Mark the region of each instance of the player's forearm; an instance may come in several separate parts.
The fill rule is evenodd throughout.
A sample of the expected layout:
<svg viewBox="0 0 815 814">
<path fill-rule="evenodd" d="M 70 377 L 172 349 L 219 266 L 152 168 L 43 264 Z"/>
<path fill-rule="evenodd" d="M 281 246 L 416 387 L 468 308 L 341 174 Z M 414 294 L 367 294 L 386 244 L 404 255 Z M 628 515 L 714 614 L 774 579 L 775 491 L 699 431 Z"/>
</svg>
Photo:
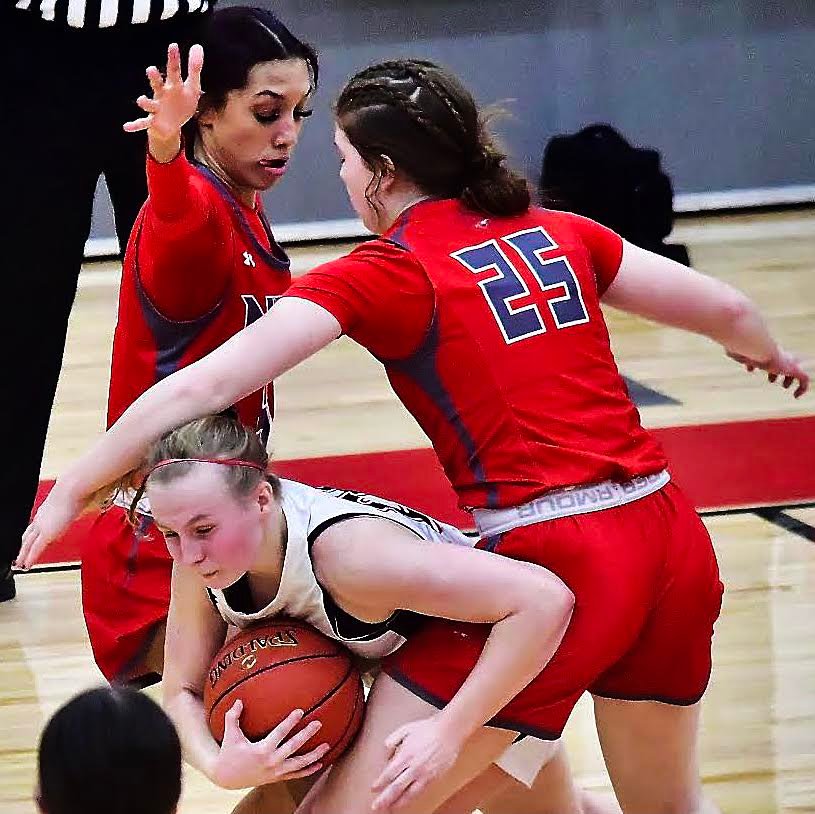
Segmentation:
<svg viewBox="0 0 815 814">
<path fill-rule="evenodd" d="M 209 392 L 203 382 L 196 382 L 196 365 L 192 365 L 157 383 L 131 405 L 119 419 L 55 484 L 54 489 L 58 495 L 64 496 L 74 504 L 79 505 L 103 487 L 114 482 L 141 464 L 151 444 L 169 430 L 197 417 L 222 409 L 232 402 L 221 403 L 217 398 L 217 388 L 213 387 Z"/>
<path fill-rule="evenodd" d="M 570 621 L 574 603 L 573 594 L 553 576 L 544 589 L 520 599 L 517 611 L 494 625 L 476 665 L 458 692 L 439 714 L 446 727 L 459 738 L 466 739 L 492 718 L 536 676 L 541 672 L 557 650 Z"/>
<path fill-rule="evenodd" d="M 212 780 L 220 749 L 209 730 L 201 699 L 186 689 L 165 694 L 164 707 L 177 728 L 185 760 Z"/>
<path fill-rule="evenodd" d="M 707 335 L 712 339 L 722 345 L 728 352 L 741 355 L 757 361 L 766 361 L 775 355 L 779 347 L 770 333 L 765 321 L 756 305 L 747 297 L 735 291 L 732 301 L 728 307 L 722 309 L 721 319 L 713 325 Z"/>
<path fill-rule="evenodd" d="M 746 295 L 727 283 L 625 242 L 622 261 L 617 276 L 603 296 L 604 303 L 660 323 L 709 337 L 732 352 L 764 361 L 775 353 L 776 347 L 756 306 Z"/>
</svg>

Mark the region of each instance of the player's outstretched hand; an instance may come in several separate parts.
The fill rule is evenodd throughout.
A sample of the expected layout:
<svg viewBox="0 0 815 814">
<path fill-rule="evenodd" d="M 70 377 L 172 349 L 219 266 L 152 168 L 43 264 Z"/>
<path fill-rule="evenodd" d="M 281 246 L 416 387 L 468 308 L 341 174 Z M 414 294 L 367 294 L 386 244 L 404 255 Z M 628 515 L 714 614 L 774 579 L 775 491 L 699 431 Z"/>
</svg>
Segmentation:
<svg viewBox="0 0 815 814">
<path fill-rule="evenodd" d="M 180 49 L 175 42 L 168 47 L 167 72 L 165 79 L 156 66 L 147 67 L 146 73 L 152 90 L 152 98 L 142 95 L 137 99 L 136 104 L 149 115 L 142 118 L 127 122 L 123 126 L 125 131 L 130 132 L 148 130 L 156 137 L 162 140 L 178 137 L 182 126 L 194 116 L 201 94 L 201 73 L 204 55 L 201 45 L 193 45 L 189 51 L 186 80 L 182 78 Z"/>
<path fill-rule="evenodd" d="M 73 520 L 80 515 L 84 507 L 84 503 L 79 503 L 65 495 L 56 484 L 40 507 L 23 535 L 21 548 L 15 564 L 20 568 L 27 569 L 36 563 L 48 545 L 61 536 Z"/>
<path fill-rule="evenodd" d="M 464 744 L 443 726 L 438 716 L 433 716 L 405 724 L 393 732 L 385 742 L 391 756 L 385 768 L 372 787 L 373 793 L 379 792 L 372 805 L 374 811 L 396 810 L 414 800 L 432 782 L 441 777 L 453 767 Z"/>
<path fill-rule="evenodd" d="M 780 378 L 783 388 L 788 389 L 797 381 L 797 385 L 793 393 L 795 398 L 800 398 L 808 391 L 810 383 L 810 376 L 804 368 L 799 358 L 779 347 L 775 355 L 766 361 L 757 361 L 739 354 L 727 352 L 728 357 L 741 364 L 750 372 L 759 369 L 765 371 L 769 382 L 774 383 Z"/>
<path fill-rule="evenodd" d="M 223 788 L 234 789 L 253 787 L 304 777 L 313 774 L 322 768 L 320 760 L 330 748 L 328 744 L 322 744 L 302 755 L 291 757 L 317 733 L 321 726 L 320 722 L 312 721 L 292 737 L 288 737 L 304 716 L 303 710 L 295 710 L 264 738 L 254 743 L 249 741 L 240 728 L 240 717 L 243 707 L 242 702 L 238 699 L 226 714 L 224 735 L 217 761 L 212 772 L 211 780 Z"/>
</svg>

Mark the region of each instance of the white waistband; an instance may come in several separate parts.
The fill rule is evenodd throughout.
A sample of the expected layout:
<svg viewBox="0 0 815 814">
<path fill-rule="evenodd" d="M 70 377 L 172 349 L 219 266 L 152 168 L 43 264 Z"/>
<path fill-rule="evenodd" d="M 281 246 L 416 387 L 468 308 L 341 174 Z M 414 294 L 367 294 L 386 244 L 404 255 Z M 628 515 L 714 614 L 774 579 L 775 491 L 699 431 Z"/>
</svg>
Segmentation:
<svg viewBox="0 0 815 814">
<path fill-rule="evenodd" d="M 608 481 L 597 484 L 553 490 L 523 505 L 502 509 L 473 509 L 473 515 L 481 537 L 494 536 L 516 528 L 563 517 L 599 511 L 623 505 L 647 496 L 664 487 L 670 480 L 668 470 L 637 477 L 625 483 Z"/>
</svg>

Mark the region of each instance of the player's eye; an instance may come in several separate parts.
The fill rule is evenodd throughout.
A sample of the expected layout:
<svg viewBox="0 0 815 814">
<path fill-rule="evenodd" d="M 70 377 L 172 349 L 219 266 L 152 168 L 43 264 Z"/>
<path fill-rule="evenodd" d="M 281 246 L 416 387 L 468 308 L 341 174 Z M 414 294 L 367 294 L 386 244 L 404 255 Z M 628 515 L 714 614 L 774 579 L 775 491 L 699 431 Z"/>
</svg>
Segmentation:
<svg viewBox="0 0 815 814">
<path fill-rule="evenodd" d="M 166 541 L 167 540 L 177 540 L 179 535 L 175 532 L 168 530 L 162 530 L 162 533 Z"/>
<path fill-rule="evenodd" d="M 211 533 L 214 528 L 215 527 L 211 525 L 198 527 L 195 530 L 196 535 L 200 537 L 204 537 Z"/>
<path fill-rule="evenodd" d="M 265 113 L 255 112 L 254 115 L 257 121 L 263 124 L 271 123 L 277 120 L 280 115 L 280 111 L 274 111 L 269 113 Z"/>
<path fill-rule="evenodd" d="M 311 116 L 312 116 L 314 111 L 310 109 L 309 110 L 297 109 L 294 112 L 294 116 L 295 120 L 302 120 Z"/>
</svg>

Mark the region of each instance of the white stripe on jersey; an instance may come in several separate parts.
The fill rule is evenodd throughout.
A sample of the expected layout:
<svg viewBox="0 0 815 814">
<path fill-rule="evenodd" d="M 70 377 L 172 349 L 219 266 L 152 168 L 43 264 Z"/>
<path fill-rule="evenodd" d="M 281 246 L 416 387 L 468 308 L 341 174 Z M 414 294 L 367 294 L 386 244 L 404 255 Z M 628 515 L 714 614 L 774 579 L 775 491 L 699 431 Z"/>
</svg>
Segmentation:
<svg viewBox="0 0 815 814">
<path fill-rule="evenodd" d="M 40 11 L 42 18 L 48 21 L 53 21 L 55 18 L 55 12 L 56 0 L 42 0 Z"/>
<path fill-rule="evenodd" d="M 85 0 L 69 0 L 67 12 L 67 24 L 72 27 L 81 28 L 84 24 L 86 5 Z"/>
<path fill-rule="evenodd" d="M 144 23 L 149 19 L 150 9 L 150 0 L 133 0 L 133 7 L 130 22 L 134 24 Z M 118 2 L 118 0 L 113 0 L 113 2 Z"/>
<path fill-rule="evenodd" d="M 100 28 L 113 26 L 116 23 L 118 15 L 118 0 L 101 0 L 99 23 Z"/>
<path fill-rule="evenodd" d="M 161 15 L 161 19 L 166 19 L 176 14 L 179 9 L 179 0 L 164 0 L 163 10 Z M 140 0 L 146 3 L 149 8 L 150 0 Z M 192 4 L 190 4 L 190 10 L 192 10 Z"/>
</svg>

